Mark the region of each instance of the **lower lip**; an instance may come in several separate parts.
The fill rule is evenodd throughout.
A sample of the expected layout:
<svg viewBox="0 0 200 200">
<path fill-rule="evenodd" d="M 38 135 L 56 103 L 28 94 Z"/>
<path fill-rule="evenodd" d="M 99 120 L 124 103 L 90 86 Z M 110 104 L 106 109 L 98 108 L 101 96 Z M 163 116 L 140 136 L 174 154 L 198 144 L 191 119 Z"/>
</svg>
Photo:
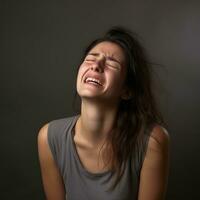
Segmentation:
<svg viewBox="0 0 200 200">
<path fill-rule="evenodd" d="M 95 86 L 100 87 L 103 85 L 96 84 L 98 83 L 90 82 L 85 82 L 86 84 Z"/>
</svg>

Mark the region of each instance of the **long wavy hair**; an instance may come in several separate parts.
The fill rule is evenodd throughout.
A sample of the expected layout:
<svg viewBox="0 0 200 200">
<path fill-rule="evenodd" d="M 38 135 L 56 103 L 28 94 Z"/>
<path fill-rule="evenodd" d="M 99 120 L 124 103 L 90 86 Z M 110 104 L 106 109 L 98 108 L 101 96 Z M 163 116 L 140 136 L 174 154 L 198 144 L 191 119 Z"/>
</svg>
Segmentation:
<svg viewBox="0 0 200 200">
<path fill-rule="evenodd" d="M 112 176 L 116 175 L 114 183 L 110 189 L 114 189 L 119 182 L 125 170 L 125 164 L 130 157 L 134 167 L 138 162 L 142 165 L 143 157 L 140 156 L 145 154 L 148 140 L 144 139 L 149 137 L 152 129 L 156 123 L 166 128 L 166 125 L 156 103 L 152 85 L 152 64 L 149 60 L 147 55 L 139 40 L 137 35 L 126 28 L 122 27 L 114 27 L 105 33 L 105 35 L 91 42 L 84 52 L 81 62 L 92 48 L 98 44 L 104 41 L 112 42 L 118 45 L 123 49 L 125 56 L 127 72 L 126 74 L 125 85 L 128 89 L 131 97 L 127 99 L 121 99 L 119 105 L 114 128 L 110 134 L 109 132 L 106 144 L 106 154 L 110 157 L 104 162 L 111 165 Z M 76 108 L 77 92 L 75 93 L 74 107 Z M 138 178 L 139 180 L 141 166 L 136 172 Z M 80 113 L 80 106 L 79 111 Z"/>
</svg>

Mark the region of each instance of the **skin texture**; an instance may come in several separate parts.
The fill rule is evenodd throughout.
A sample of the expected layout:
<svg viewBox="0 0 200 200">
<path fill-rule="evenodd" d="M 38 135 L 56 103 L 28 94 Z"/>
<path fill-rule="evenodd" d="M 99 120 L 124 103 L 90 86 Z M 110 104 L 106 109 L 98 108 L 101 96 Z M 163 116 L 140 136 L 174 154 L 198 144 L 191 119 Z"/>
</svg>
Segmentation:
<svg viewBox="0 0 200 200">
<path fill-rule="evenodd" d="M 65 200 L 65 191 L 63 181 L 56 164 L 54 160 L 48 144 L 47 138 L 48 124 L 45 124 L 40 130 L 38 136 L 38 149 L 40 165 L 41 170 L 42 178 L 44 189 L 46 195 L 46 199 L 49 200 Z"/>
<path fill-rule="evenodd" d="M 117 45 L 113 43 L 109 42 L 103 42 L 96 45 L 88 54 L 93 54 L 93 56 L 90 55 L 85 58 L 79 69 L 77 79 L 77 91 L 81 99 L 81 116 L 77 124 L 77 130 L 75 135 L 75 139 L 84 141 L 89 145 L 94 146 L 98 146 L 103 143 L 106 137 L 109 133 L 113 127 L 120 99 L 124 95 L 125 91 L 124 84 L 126 69 L 124 65 L 125 57 L 122 49 Z M 85 78 L 89 76 L 98 78 L 102 84 L 102 86 L 92 85 L 94 84 L 88 84 L 84 82 Z M 110 56 L 111 57 L 118 61 L 118 62 L 110 60 Z"/>
<path fill-rule="evenodd" d="M 162 127 L 160 126 L 155 126 L 153 130 L 152 131 L 151 136 L 149 140 L 147 151 L 143 164 L 141 171 L 140 177 L 140 181 L 139 190 L 138 200 L 146 200 L 144 199 L 153 200 L 164 200 L 167 188 L 169 169 L 169 152 L 170 140 L 168 132 Z"/>
<path fill-rule="evenodd" d="M 85 58 L 79 69 L 77 80 L 77 91 L 79 95 L 83 98 L 91 98 L 91 100 L 98 100 L 100 103 L 105 104 L 105 99 L 108 104 L 108 101 L 113 104 L 113 101 L 119 100 L 119 98 L 121 95 L 123 84 L 125 77 L 126 69 L 124 65 L 125 59 L 124 53 L 121 48 L 117 45 L 113 43 L 109 42 L 102 42 L 94 47 L 88 54 Z M 84 79 L 89 76 L 90 77 L 97 77 L 101 82 L 103 87 L 95 87 L 90 84 L 84 84 Z"/>
<path fill-rule="evenodd" d="M 125 74 L 126 76 L 125 57 L 123 51 L 117 44 L 109 42 L 101 42 L 94 47 L 88 54 L 81 65 L 78 72 L 77 79 L 77 91 L 81 99 L 81 114 L 75 126 L 75 132 L 74 139 L 78 153 L 84 167 L 91 172 L 101 172 L 105 170 L 103 162 L 103 155 L 101 155 L 100 160 L 97 161 L 98 151 L 104 142 L 107 136 L 113 127 L 120 99 L 126 97 L 127 91 L 124 86 Z M 166 130 L 159 126 L 155 126 L 151 134 L 148 145 L 147 151 L 142 168 L 141 173 L 138 200 L 163 200 L 166 190 L 169 165 L 169 135 Z M 38 136 L 38 147 L 43 183 L 47 200 L 61 200 L 65 199 L 65 191 L 63 182 L 61 176 L 48 146 L 47 137 L 48 123 L 40 129 Z M 85 79 L 89 76 L 100 80 L 101 86 L 93 83 L 85 83 Z"/>
</svg>

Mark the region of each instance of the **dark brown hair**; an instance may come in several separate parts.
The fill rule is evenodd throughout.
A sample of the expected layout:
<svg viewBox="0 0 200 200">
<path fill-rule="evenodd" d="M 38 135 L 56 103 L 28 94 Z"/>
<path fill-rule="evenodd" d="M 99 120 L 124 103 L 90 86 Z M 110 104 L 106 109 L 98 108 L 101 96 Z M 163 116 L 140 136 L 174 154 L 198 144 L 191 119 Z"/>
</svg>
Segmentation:
<svg viewBox="0 0 200 200">
<path fill-rule="evenodd" d="M 152 83 L 152 65 L 149 61 L 144 49 L 137 38 L 137 35 L 124 27 L 112 27 L 104 36 L 93 41 L 86 49 L 83 57 L 83 59 L 92 48 L 101 42 L 105 41 L 109 41 L 119 45 L 123 50 L 125 54 L 127 72 L 125 82 L 125 84 L 131 95 L 129 99 L 121 99 L 118 110 L 115 127 L 108 137 L 106 144 L 110 155 L 109 160 L 105 163 L 110 163 L 112 167 L 112 175 L 116 175 L 115 181 L 112 187 L 112 189 L 118 184 L 124 172 L 126 161 L 130 158 L 132 159 L 133 167 L 137 161 L 142 165 L 143 157 L 140 156 L 145 154 L 149 135 L 154 125 L 158 124 L 162 126 L 166 126 L 162 116 L 158 109 L 153 92 Z M 139 180 L 141 166 L 136 172 Z M 76 92 L 75 97 L 78 96 Z"/>
</svg>

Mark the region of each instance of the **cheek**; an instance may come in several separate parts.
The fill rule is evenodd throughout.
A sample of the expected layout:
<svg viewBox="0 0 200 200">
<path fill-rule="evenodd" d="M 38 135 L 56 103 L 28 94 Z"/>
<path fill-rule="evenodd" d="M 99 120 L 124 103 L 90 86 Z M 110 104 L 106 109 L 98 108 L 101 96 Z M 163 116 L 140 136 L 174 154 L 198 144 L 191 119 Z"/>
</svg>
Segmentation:
<svg viewBox="0 0 200 200">
<path fill-rule="evenodd" d="M 79 68 L 77 73 L 76 80 L 76 84 L 78 85 L 81 79 L 82 76 L 81 73 L 82 75 L 81 68 Z"/>
<path fill-rule="evenodd" d="M 79 67 L 77 76 L 79 77 L 82 73 L 83 75 L 83 70 L 84 68 L 81 64 L 80 67 Z"/>
<path fill-rule="evenodd" d="M 78 71 L 82 73 L 82 71 L 86 70 L 88 67 L 85 63 L 82 63 L 80 66 Z"/>
<path fill-rule="evenodd" d="M 82 66 L 81 64 L 78 70 L 77 77 L 77 82 L 81 82 L 81 80 L 87 69 L 87 66 L 86 66 L 82 64 Z"/>
</svg>

